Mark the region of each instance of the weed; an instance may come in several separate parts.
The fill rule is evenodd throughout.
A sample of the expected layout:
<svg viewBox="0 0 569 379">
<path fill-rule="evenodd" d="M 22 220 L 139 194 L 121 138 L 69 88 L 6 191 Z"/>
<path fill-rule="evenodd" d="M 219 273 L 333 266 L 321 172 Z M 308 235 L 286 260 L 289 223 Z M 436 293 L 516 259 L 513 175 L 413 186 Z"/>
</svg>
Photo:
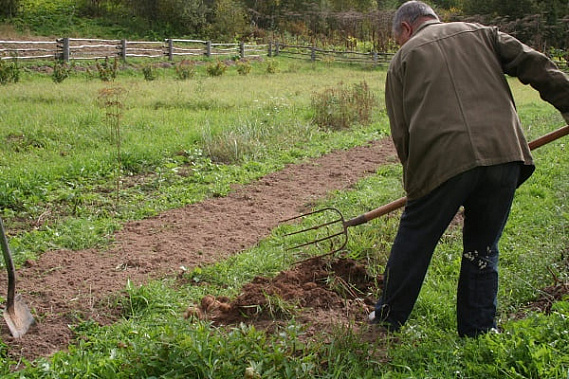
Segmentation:
<svg viewBox="0 0 569 379">
<path fill-rule="evenodd" d="M 276 319 L 288 319 L 293 317 L 297 312 L 298 302 L 291 302 L 284 300 L 281 296 L 274 294 L 276 295 L 265 294 L 266 303 L 263 310 L 268 312 L 271 318 Z"/>
<path fill-rule="evenodd" d="M 72 66 L 68 65 L 67 63 L 63 63 L 57 60 L 56 60 L 53 66 L 52 78 L 53 82 L 57 83 L 61 83 L 62 82 L 69 77 L 70 74 L 72 70 Z"/>
<path fill-rule="evenodd" d="M 156 79 L 157 77 L 157 75 L 156 70 L 152 64 L 146 64 L 142 69 L 143 74 L 146 81 L 152 81 Z"/>
<path fill-rule="evenodd" d="M 175 65 L 176 74 L 178 79 L 182 80 L 186 80 L 194 77 L 196 72 L 194 62 L 189 60 L 183 60 L 181 61 Z"/>
<path fill-rule="evenodd" d="M 226 71 L 227 69 L 227 65 L 223 62 L 219 60 L 218 60 L 214 63 L 207 64 L 206 71 L 209 76 L 216 77 L 222 76 Z"/>
<path fill-rule="evenodd" d="M 266 68 L 266 72 L 270 74 L 274 74 L 279 72 L 278 66 L 278 62 L 277 61 L 273 59 L 268 59 L 270 60 L 267 60 Z"/>
<path fill-rule="evenodd" d="M 121 120 L 123 113 L 124 103 L 123 98 L 126 92 L 122 87 L 108 87 L 100 91 L 99 97 L 102 102 L 102 106 L 105 110 L 106 122 L 109 128 L 111 137 L 111 143 L 115 146 L 116 152 L 116 167 L 115 171 L 116 187 L 116 202 L 115 207 L 117 207 L 120 197 L 120 188 L 122 167 L 121 146 Z"/>
<path fill-rule="evenodd" d="M 249 74 L 251 71 L 252 67 L 250 63 L 246 61 L 239 61 L 236 63 L 236 67 L 239 74 L 240 75 L 244 76 Z"/>
<path fill-rule="evenodd" d="M 111 64 L 110 60 L 109 62 L 109 57 L 105 57 L 104 61 L 102 63 L 98 61 L 96 62 L 96 66 L 99 78 L 103 81 L 106 82 L 112 81 L 116 79 L 119 70 L 118 65 L 118 59 L 116 56 Z"/>
<path fill-rule="evenodd" d="M 329 88 L 320 93 L 315 94 L 312 98 L 312 107 L 314 111 L 314 117 L 313 121 L 316 125 L 337 130 L 347 128 L 356 123 L 367 125 L 371 123 L 371 118 L 374 102 L 374 98 L 367 83 L 365 81 L 354 85 L 350 88 L 346 86 L 338 88 Z"/>
<path fill-rule="evenodd" d="M 4 60 L 2 60 L 0 56 L 0 85 L 5 85 L 9 83 L 15 83 L 19 82 L 20 76 L 20 68 L 18 64 L 18 60 L 14 58 L 10 65 Z"/>
</svg>

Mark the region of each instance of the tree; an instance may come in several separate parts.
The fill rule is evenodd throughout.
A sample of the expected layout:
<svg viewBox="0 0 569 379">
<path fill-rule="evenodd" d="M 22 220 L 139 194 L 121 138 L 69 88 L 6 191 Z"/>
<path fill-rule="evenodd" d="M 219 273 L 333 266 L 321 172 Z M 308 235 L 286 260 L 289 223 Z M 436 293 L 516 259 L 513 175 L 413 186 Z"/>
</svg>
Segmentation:
<svg viewBox="0 0 569 379">
<path fill-rule="evenodd" d="M 20 2 L 19 0 L 0 0 L 0 18 L 11 18 L 16 16 L 19 8 Z"/>
</svg>

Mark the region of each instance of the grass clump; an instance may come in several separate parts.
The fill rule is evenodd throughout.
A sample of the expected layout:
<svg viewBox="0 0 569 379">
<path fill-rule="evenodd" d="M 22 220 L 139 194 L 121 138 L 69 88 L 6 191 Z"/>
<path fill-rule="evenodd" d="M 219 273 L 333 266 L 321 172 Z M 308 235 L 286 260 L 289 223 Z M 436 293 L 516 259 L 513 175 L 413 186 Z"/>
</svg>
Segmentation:
<svg viewBox="0 0 569 379">
<path fill-rule="evenodd" d="M 367 83 L 364 81 L 359 83 L 354 84 L 350 87 L 345 85 L 338 88 L 329 88 L 320 93 L 315 94 L 312 99 L 312 107 L 314 111 L 314 118 L 313 122 L 318 126 L 337 130 L 347 128 L 358 122 L 363 125 L 368 125 L 371 121 L 371 116 L 375 100 Z"/>
<path fill-rule="evenodd" d="M 0 85 L 6 85 L 10 83 L 15 83 L 19 82 L 21 71 L 17 59 L 14 59 L 9 63 L 5 60 L 0 59 Z"/>
</svg>

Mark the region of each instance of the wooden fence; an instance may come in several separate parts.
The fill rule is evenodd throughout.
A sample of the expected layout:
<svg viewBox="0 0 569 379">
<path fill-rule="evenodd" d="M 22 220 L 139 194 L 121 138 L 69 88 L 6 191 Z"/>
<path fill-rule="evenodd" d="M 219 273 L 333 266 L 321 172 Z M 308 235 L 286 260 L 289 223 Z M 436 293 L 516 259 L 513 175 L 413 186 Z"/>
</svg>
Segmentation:
<svg viewBox="0 0 569 379">
<path fill-rule="evenodd" d="M 29 59 L 58 60 L 64 62 L 83 60 L 93 60 L 118 57 L 124 60 L 131 58 L 164 58 L 170 60 L 178 58 L 186 59 L 193 57 L 236 57 L 241 58 L 267 56 L 282 56 L 288 58 L 330 62 L 349 62 L 378 65 L 390 63 L 393 53 L 375 52 L 364 53 L 351 51 L 329 50 L 308 46 L 290 45 L 278 42 L 270 42 L 266 44 L 226 43 L 214 43 L 210 41 L 179 39 L 169 39 L 162 41 L 136 41 L 74 38 L 61 38 L 54 41 L 22 41 L 0 40 L 0 60 Z M 565 71 L 569 71 L 569 61 L 557 59 L 554 61 Z"/>
<path fill-rule="evenodd" d="M 84 60 L 93 60 L 117 57 L 126 60 L 130 58 L 164 58 L 170 60 L 178 58 L 186 59 L 193 57 L 236 57 L 241 58 L 267 56 L 282 56 L 290 58 L 309 59 L 313 61 L 336 61 L 381 64 L 389 61 L 392 54 L 375 52 L 363 53 L 348 51 L 325 50 L 313 47 L 289 45 L 276 42 L 265 44 L 225 43 L 215 43 L 210 41 L 179 39 L 168 39 L 164 41 L 136 41 L 74 38 L 61 38 L 54 41 L 22 41 L 0 40 L 0 60 L 31 59 L 58 60 L 64 62 Z"/>
<path fill-rule="evenodd" d="M 276 42 L 274 45 L 274 50 L 270 48 L 270 54 L 291 58 L 304 59 L 309 59 L 312 61 L 337 62 L 351 62 L 373 64 L 375 65 L 387 63 L 391 60 L 393 53 L 384 53 L 372 52 L 364 53 L 349 51 L 329 50 L 312 47 L 293 45 L 289 45 Z"/>
</svg>

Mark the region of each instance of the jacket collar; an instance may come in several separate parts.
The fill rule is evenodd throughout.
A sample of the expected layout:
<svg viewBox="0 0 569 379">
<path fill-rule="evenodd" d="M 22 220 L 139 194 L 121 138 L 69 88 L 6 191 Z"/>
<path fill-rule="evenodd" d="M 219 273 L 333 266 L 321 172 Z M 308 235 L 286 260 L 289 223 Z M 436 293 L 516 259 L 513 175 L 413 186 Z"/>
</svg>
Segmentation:
<svg viewBox="0 0 569 379">
<path fill-rule="evenodd" d="M 434 20 L 429 20 L 422 23 L 413 34 L 412 38 L 413 37 L 416 36 L 421 31 L 428 26 L 435 24 L 441 24 L 442 22 L 438 20 L 436 20 L 432 19 Z"/>
</svg>

